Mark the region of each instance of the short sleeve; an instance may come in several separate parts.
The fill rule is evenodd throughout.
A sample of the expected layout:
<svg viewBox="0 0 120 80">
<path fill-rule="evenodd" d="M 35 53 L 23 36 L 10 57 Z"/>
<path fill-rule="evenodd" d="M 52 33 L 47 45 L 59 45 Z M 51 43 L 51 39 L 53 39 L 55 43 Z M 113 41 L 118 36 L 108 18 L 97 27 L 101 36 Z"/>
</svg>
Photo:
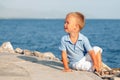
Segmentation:
<svg viewBox="0 0 120 80">
<path fill-rule="evenodd" d="M 59 50 L 64 51 L 66 51 L 65 41 L 64 37 L 62 37 L 60 47 L 59 45 Z"/>
<path fill-rule="evenodd" d="M 92 48 L 89 41 L 87 37 L 84 39 L 84 46 L 87 51 L 93 50 L 92 49 Z"/>
</svg>

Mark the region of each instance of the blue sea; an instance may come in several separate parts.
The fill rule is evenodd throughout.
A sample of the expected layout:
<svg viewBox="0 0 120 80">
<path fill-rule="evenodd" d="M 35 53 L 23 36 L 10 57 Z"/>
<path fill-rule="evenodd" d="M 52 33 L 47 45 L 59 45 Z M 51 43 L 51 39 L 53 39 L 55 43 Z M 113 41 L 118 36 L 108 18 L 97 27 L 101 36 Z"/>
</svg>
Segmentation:
<svg viewBox="0 0 120 80">
<path fill-rule="evenodd" d="M 32 51 L 46 52 L 50 52 L 54 53 L 56 57 L 61 58 L 61 54 L 58 48 L 60 44 L 61 37 L 66 34 L 64 31 L 63 27 L 64 23 L 64 19 L 0 19 L 0 44 L 1 46 L 3 42 L 10 41 L 14 48 L 14 49 L 18 47 L 22 49 L 28 49 Z M 100 46 L 103 50 L 102 56 L 103 60 L 104 63 L 113 68 L 120 68 L 120 20 L 116 20 L 98 19 L 88 19 L 87 18 L 85 28 L 80 32 L 82 33 L 88 37 L 90 41 L 92 46 Z"/>
</svg>

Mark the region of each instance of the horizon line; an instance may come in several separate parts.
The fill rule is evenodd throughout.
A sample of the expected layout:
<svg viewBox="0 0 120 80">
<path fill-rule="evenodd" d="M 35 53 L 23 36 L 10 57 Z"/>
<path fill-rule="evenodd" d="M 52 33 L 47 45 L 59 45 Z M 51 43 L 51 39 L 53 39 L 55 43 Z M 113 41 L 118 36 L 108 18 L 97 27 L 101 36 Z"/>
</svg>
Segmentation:
<svg viewBox="0 0 120 80">
<path fill-rule="evenodd" d="M 3 20 L 7 19 L 5 20 L 12 19 L 19 19 L 17 20 L 24 19 L 37 19 L 35 20 L 40 19 L 66 19 L 64 18 L 0 18 L 0 20 L 5 19 Z M 120 20 L 119 18 L 86 18 L 86 20 L 94 19 L 101 20 Z"/>
</svg>

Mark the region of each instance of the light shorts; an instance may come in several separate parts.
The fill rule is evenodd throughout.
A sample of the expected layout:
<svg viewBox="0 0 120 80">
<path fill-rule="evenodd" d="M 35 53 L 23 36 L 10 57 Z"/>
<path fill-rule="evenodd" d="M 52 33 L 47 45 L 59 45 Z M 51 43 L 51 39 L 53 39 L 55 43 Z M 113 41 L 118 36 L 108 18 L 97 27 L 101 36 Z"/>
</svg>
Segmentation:
<svg viewBox="0 0 120 80">
<path fill-rule="evenodd" d="M 84 57 L 79 61 L 73 64 L 72 67 L 74 69 L 78 70 L 82 70 L 93 71 L 94 70 L 93 67 L 93 63 L 91 58 L 89 54 L 88 53 L 84 56 L 86 57 Z M 102 49 L 100 47 L 96 46 L 94 46 L 93 49 L 95 52 L 96 55 L 99 50 L 100 50 L 100 53 L 102 53 Z"/>
</svg>

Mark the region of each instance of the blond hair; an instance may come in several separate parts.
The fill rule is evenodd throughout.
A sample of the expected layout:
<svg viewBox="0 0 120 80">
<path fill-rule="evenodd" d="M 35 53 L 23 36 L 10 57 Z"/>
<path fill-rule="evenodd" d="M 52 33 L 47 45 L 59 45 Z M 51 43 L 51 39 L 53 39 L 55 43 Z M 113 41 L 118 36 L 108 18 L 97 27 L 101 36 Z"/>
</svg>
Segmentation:
<svg viewBox="0 0 120 80">
<path fill-rule="evenodd" d="M 81 31 L 83 27 L 84 27 L 85 23 L 85 18 L 83 14 L 79 12 L 70 12 L 72 13 L 68 13 L 67 16 L 71 15 L 77 18 L 78 20 L 78 24 Z"/>
</svg>

